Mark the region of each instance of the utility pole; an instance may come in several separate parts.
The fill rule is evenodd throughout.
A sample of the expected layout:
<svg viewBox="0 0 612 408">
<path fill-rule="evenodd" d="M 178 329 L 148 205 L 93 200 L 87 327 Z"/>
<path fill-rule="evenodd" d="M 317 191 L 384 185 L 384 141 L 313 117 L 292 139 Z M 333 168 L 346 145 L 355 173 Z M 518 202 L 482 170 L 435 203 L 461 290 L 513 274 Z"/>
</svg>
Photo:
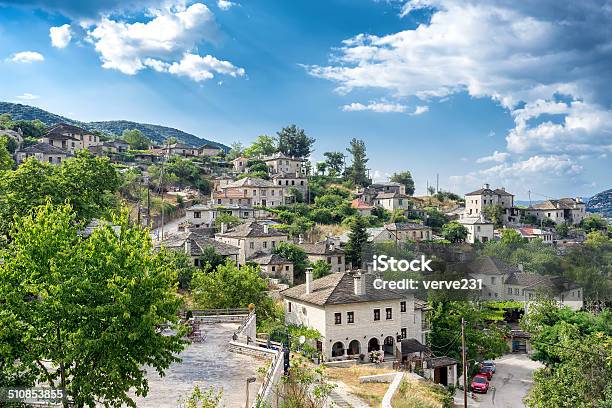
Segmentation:
<svg viewBox="0 0 612 408">
<path fill-rule="evenodd" d="M 467 377 L 466 360 L 465 337 L 465 321 L 462 317 L 461 326 L 462 348 L 462 365 L 463 377 L 464 399 L 464 408 L 468 408 L 467 397 Z"/>
</svg>

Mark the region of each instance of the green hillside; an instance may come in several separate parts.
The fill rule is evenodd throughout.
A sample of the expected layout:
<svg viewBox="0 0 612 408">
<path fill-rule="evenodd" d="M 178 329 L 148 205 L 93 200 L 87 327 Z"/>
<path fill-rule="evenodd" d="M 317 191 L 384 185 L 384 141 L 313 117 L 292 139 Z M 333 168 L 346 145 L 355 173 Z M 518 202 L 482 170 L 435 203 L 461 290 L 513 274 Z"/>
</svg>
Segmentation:
<svg viewBox="0 0 612 408">
<path fill-rule="evenodd" d="M 170 137 L 174 137 L 181 142 L 191 145 L 200 146 L 206 143 L 219 147 L 227 151 L 229 147 L 221 143 L 201 138 L 189 133 L 173 128 L 157 125 L 122 120 L 91 122 L 82 122 L 57 115 L 36 107 L 27 105 L 5 102 L 0 102 L 0 114 L 9 113 L 14 120 L 39 120 L 47 125 L 51 125 L 62 122 L 80 126 L 88 130 L 97 130 L 111 135 L 120 136 L 125 129 L 138 129 L 156 143 L 161 143 L 166 139 Z"/>
</svg>

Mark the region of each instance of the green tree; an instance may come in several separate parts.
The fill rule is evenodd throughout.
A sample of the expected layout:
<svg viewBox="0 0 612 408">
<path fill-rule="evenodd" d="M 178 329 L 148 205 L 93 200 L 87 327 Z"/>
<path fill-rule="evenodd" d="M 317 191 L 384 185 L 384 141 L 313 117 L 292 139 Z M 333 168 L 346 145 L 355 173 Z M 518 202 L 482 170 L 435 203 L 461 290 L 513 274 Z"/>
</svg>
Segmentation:
<svg viewBox="0 0 612 408">
<path fill-rule="evenodd" d="M 463 225 L 456 221 L 451 221 L 443 226 L 442 230 L 442 234 L 445 239 L 453 243 L 464 242 L 468 236 L 468 232 L 467 228 Z"/>
<path fill-rule="evenodd" d="M 131 149 L 138 150 L 144 150 L 148 148 L 151 142 L 139 129 L 135 129 L 127 130 L 127 129 L 123 131 L 121 138 L 130 145 Z"/>
<path fill-rule="evenodd" d="M 247 157 L 255 157 L 268 156 L 278 152 L 275 139 L 267 135 L 260 135 L 250 146 L 243 150 L 243 154 Z"/>
<path fill-rule="evenodd" d="M 440 232 L 443 225 L 447 223 L 448 219 L 444 213 L 435 208 L 425 208 L 426 218 L 425 224 L 430 227 L 436 232 Z"/>
<path fill-rule="evenodd" d="M 211 387 L 203 393 L 197 385 L 196 385 L 190 396 L 187 400 L 179 402 L 179 408 L 217 408 L 221 407 L 222 389 L 217 391 L 213 386 L 209 386 Z"/>
<path fill-rule="evenodd" d="M 224 223 L 226 227 L 229 228 L 239 225 L 242 222 L 240 218 L 229 213 L 225 212 L 219 214 L 215 220 L 215 225 L 219 230 Z"/>
<path fill-rule="evenodd" d="M 366 259 L 364 257 L 368 244 L 369 236 L 366 227 L 367 226 L 365 218 L 357 214 L 351 228 L 349 235 L 349 239 L 345 248 L 346 261 L 351 264 L 355 268 L 361 268 Z"/>
<path fill-rule="evenodd" d="M 0 128 L 5 129 L 10 128 L 10 126 L 12 123 L 12 118 L 11 114 L 7 113 L 2 113 L 4 114 L 0 114 Z"/>
<path fill-rule="evenodd" d="M 227 260 L 225 264 L 220 265 L 213 271 L 196 271 L 193 276 L 191 284 L 194 299 L 198 307 L 205 309 L 218 308 L 234 308 L 247 307 L 252 303 L 259 307 L 268 301 L 266 280 L 259 275 L 259 268 L 251 265 L 245 265 L 239 268 L 233 261 Z"/>
<path fill-rule="evenodd" d="M 318 260 L 311 265 L 312 269 L 313 267 L 313 278 L 316 279 L 321 278 L 330 274 L 331 272 L 331 264 L 327 262 L 324 260 Z"/>
<path fill-rule="evenodd" d="M 243 147 L 242 143 L 238 142 L 234 142 L 233 144 L 232 142 L 230 150 L 227 155 L 227 159 L 231 161 L 239 157 L 243 154 L 244 147 Z"/>
<path fill-rule="evenodd" d="M 482 212 L 485 218 L 489 221 L 493 223 L 495 228 L 500 228 L 503 226 L 503 222 L 504 208 L 499 205 L 487 205 L 483 207 Z"/>
<path fill-rule="evenodd" d="M 337 152 L 332 151 L 332 152 L 324 152 L 325 161 L 329 176 L 333 177 L 337 177 L 338 175 L 342 174 L 344 163 L 345 157 L 342 152 Z"/>
<path fill-rule="evenodd" d="M 9 138 L 6 136 L 0 136 L 0 171 L 5 170 L 9 170 L 13 168 L 14 163 L 8 150 L 8 142 Z"/>
<path fill-rule="evenodd" d="M 319 175 L 325 175 L 327 168 L 328 167 L 326 162 L 317 162 L 316 165 L 316 174 Z"/>
<path fill-rule="evenodd" d="M 406 194 L 413 195 L 415 190 L 415 184 L 410 171 L 404 171 L 399 173 L 395 173 L 391 176 L 390 181 L 399 183 L 404 185 L 405 187 Z"/>
<path fill-rule="evenodd" d="M 312 151 L 312 147 L 315 141 L 315 139 L 308 137 L 303 129 L 299 128 L 294 124 L 284 127 L 284 128 L 277 132 L 278 138 L 278 143 L 277 147 L 279 151 L 288 156 L 302 158 L 308 157 Z"/>
<path fill-rule="evenodd" d="M 606 229 L 608 226 L 608 222 L 604 218 L 599 215 L 593 215 L 583 219 L 579 226 L 587 232 Z"/>
<path fill-rule="evenodd" d="M 568 237 L 569 233 L 569 227 L 567 223 L 562 223 L 557 225 L 556 225 L 555 229 L 560 238 L 564 238 Z"/>
<path fill-rule="evenodd" d="M 366 186 L 370 184 L 370 180 L 368 178 L 366 165 L 368 161 L 366 154 L 366 150 L 365 143 L 361 140 L 353 138 L 350 143 L 350 147 L 346 150 L 351 154 L 352 160 L 352 164 L 347 170 L 347 177 L 356 186 Z"/>
<path fill-rule="evenodd" d="M 308 259 L 306 254 L 304 250 L 299 246 L 295 244 L 288 242 L 280 242 L 273 250 L 272 252 L 292 262 L 294 269 L 294 279 L 303 280 L 305 276 L 306 267 L 308 266 Z"/>
<path fill-rule="evenodd" d="M 20 379 L 26 387 L 41 383 L 53 387 L 63 387 L 76 406 L 93 406 L 97 403 L 109 406 L 136 406 L 129 393 L 130 389 L 143 396 L 148 390 L 146 374 L 142 367 L 148 364 L 162 374 L 177 359 L 176 355 L 184 348 L 183 331 L 177 324 L 177 314 L 181 302 L 175 293 L 176 272 L 165 263 L 159 253 L 153 252 L 149 232 L 129 225 L 126 214 L 115 220 L 118 232 L 108 225 L 97 227 L 87 239 L 78 234 L 79 222 L 69 205 L 55 206 L 48 203 L 25 216 L 16 218 L 7 247 L 0 252 L 0 296 L 2 303 L 0 320 L 0 376 L 11 381 Z M 178 330 L 176 335 L 163 336 L 158 327 L 169 323 Z M 40 361 L 48 361 L 58 369 L 49 370 Z"/>
<path fill-rule="evenodd" d="M 510 246 L 517 246 L 525 243 L 528 241 L 522 237 L 520 233 L 513 229 L 504 229 L 501 233 L 501 237 L 500 241 L 503 245 Z"/>
</svg>

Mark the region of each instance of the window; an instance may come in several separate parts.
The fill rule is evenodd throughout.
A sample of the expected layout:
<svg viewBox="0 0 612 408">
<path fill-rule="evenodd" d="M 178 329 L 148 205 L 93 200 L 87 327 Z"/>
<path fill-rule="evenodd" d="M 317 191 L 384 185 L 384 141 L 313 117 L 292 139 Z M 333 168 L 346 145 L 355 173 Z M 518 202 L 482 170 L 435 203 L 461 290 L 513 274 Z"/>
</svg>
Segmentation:
<svg viewBox="0 0 612 408">
<path fill-rule="evenodd" d="M 304 186 L 302 185 L 304 185 L 304 181 L 302 181 L 304 180 L 300 181 L 300 185 Z"/>
<path fill-rule="evenodd" d="M 289 265 L 285 265 L 285 270 L 288 271 L 289 271 Z"/>
<path fill-rule="evenodd" d="M 341 264 L 342 262 L 342 258 L 343 257 L 339 256 L 336 258 L 338 259 L 338 263 Z"/>
<path fill-rule="evenodd" d="M 347 312 L 347 323 L 354 323 L 354 312 L 350 311 L 352 312 Z"/>
<path fill-rule="evenodd" d="M 335 313 L 334 316 L 335 324 L 337 325 L 341 324 L 341 318 L 342 314 L 338 312 L 339 313 Z"/>
<path fill-rule="evenodd" d="M 517 295 L 521 294 L 520 293 L 519 288 L 515 288 L 514 290 L 514 294 Z"/>
<path fill-rule="evenodd" d="M 268 242 L 266 241 L 264 241 L 263 244 L 263 248 L 267 248 L 267 246 Z"/>
<path fill-rule="evenodd" d="M 379 321 L 380 319 L 380 309 L 374 309 L 374 321 Z"/>
<path fill-rule="evenodd" d="M 274 272 L 276 271 L 276 267 L 275 266 L 271 266 L 271 271 Z"/>
<path fill-rule="evenodd" d="M 512 289 L 510 286 L 508 289 L 508 294 L 512 295 L 510 294 L 512 294 Z"/>
<path fill-rule="evenodd" d="M 405 301 L 401 301 L 400 304 L 400 312 L 406 312 L 406 303 Z"/>
<path fill-rule="evenodd" d="M 386 308 L 386 320 L 391 320 L 392 318 L 392 308 Z"/>
<path fill-rule="evenodd" d="M 254 249 L 254 242 L 250 242 L 249 245 L 249 247 L 250 249 Z"/>
<path fill-rule="evenodd" d="M 491 277 L 491 284 L 495 284 L 496 282 L 496 277 L 492 276 L 494 277 Z"/>
<path fill-rule="evenodd" d="M 253 196 L 256 196 L 257 194 L 257 190 L 253 190 Z"/>
<path fill-rule="evenodd" d="M 221 199 L 217 199 L 217 204 L 221 204 L 222 202 L 222 200 Z"/>
<path fill-rule="evenodd" d="M 407 329 L 405 328 L 401 328 L 401 337 L 403 338 L 407 338 Z"/>
<path fill-rule="evenodd" d="M 330 264 L 331 264 L 331 257 L 327 257 L 327 263 Z"/>
<path fill-rule="evenodd" d="M 197 211 L 195 212 L 194 213 L 194 218 L 201 218 L 201 212 Z"/>
<path fill-rule="evenodd" d="M 194 261 L 194 266 L 199 267 L 200 265 L 200 260 L 197 258 L 195 258 Z"/>
<path fill-rule="evenodd" d="M 52 163 L 52 157 L 48 157 L 48 162 L 51 163 Z"/>
</svg>

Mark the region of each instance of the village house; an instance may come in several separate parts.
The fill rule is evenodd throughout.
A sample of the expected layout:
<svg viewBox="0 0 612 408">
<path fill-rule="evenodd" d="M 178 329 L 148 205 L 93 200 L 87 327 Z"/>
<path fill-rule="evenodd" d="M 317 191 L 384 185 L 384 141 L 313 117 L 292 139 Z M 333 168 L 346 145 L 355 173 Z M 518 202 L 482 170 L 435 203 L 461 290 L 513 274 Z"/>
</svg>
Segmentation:
<svg viewBox="0 0 612 408">
<path fill-rule="evenodd" d="M 155 246 L 158 248 L 163 247 L 170 250 L 181 251 L 191 258 L 192 265 L 198 267 L 203 266 L 201 257 L 208 248 L 212 248 L 216 254 L 233 261 L 238 262 L 240 248 L 205 236 L 193 231 L 181 232 L 169 236 Z"/>
<path fill-rule="evenodd" d="M 544 243 L 548 244 L 552 244 L 554 241 L 554 232 L 544 229 L 529 227 L 522 227 L 515 229 L 521 236 L 529 241 L 536 239 L 541 239 Z"/>
<path fill-rule="evenodd" d="M 304 198 L 306 198 L 308 193 L 308 181 L 306 176 L 300 173 L 286 173 L 282 172 L 280 173 L 276 173 L 271 176 L 272 183 L 275 185 L 283 188 L 286 204 L 291 194 L 291 189 L 295 188 L 295 189 L 301 193 Z"/>
<path fill-rule="evenodd" d="M 49 133 L 38 139 L 40 143 L 45 144 L 64 150 L 68 152 L 73 153 L 77 150 L 82 150 L 81 144 L 79 140 L 71 136 L 57 133 Z"/>
<path fill-rule="evenodd" d="M 525 214 L 535 216 L 539 221 L 550 220 L 557 224 L 566 223 L 570 225 L 577 225 L 587 216 L 586 209 L 586 204 L 579 198 L 562 198 L 557 200 L 547 200 L 541 203 L 535 204 L 525 210 Z"/>
<path fill-rule="evenodd" d="M 72 148 L 77 150 L 84 149 L 88 149 L 92 146 L 96 146 L 102 144 L 99 136 L 80 127 L 64 123 L 59 123 L 59 124 L 52 126 L 43 137 L 41 142 L 52 144 L 44 139 L 49 139 L 51 140 L 59 136 L 65 136 L 73 139 L 77 141 L 76 145 Z M 57 146 L 55 147 L 60 147 L 65 149 L 69 149 L 69 147 Z"/>
<path fill-rule="evenodd" d="M 60 164 L 67 158 L 73 156 L 70 152 L 46 143 L 38 143 L 19 150 L 15 152 L 16 161 L 19 165 L 28 158 L 33 157 L 39 161 L 54 164 Z"/>
<path fill-rule="evenodd" d="M 462 217 L 457 221 L 461 224 L 468 230 L 468 235 L 466 239 L 466 242 L 473 244 L 477 242 L 486 243 L 494 238 L 494 224 L 491 222 L 486 220 L 482 214 L 478 216 L 469 217 L 465 216 Z"/>
<path fill-rule="evenodd" d="M 247 163 L 249 160 L 249 158 L 242 156 L 240 156 L 232 160 L 233 170 L 238 173 L 242 173 L 246 172 L 247 168 Z"/>
<path fill-rule="evenodd" d="M 505 224 L 518 222 L 520 218 L 520 212 L 518 208 L 514 207 L 514 195 L 505 191 L 504 187 L 492 190 L 489 184 L 484 184 L 483 188 L 469 193 L 465 194 L 465 211 L 462 217 L 478 217 L 483 211 L 486 206 L 500 206 L 503 210 L 503 223 Z"/>
<path fill-rule="evenodd" d="M 17 131 L 12 130 L 8 129 L 0 129 L 0 138 L 4 136 L 15 141 L 15 144 L 19 147 L 21 146 L 24 140 L 23 135 L 23 134 L 20 128 L 18 128 Z"/>
<path fill-rule="evenodd" d="M 103 149 L 105 151 L 115 153 L 123 153 L 128 151 L 129 149 L 129 145 L 126 141 L 119 139 L 113 139 L 115 140 L 106 141 L 102 143 Z"/>
<path fill-rule="evenodd" d="M 256 253 L 246 261 L 255 263 L 259 265 L 261 273 L 265 277 L 279 280 L 283 283 L 290 285 L 293 285 L 294 279 L 293 263 L 280 255 L 269 253 L 268 254 Z"/>
<path fill-rule="evenodd" d="M 384 209 L 392 212 L 396 210 L 407 210 L 411 207 L 410 197 L 405 194 L 400 193 L 396 192 L 379 192 L 373 200 L 373 204 Z"/>
<path fill-rule="evenodd" d="M 482 256 L 467 264 L 467 270 L 471 277 L 482 280 L 483 288 L 480 295 L 483 300 L 528 302 L 541 296 L 556 300 L 560 304 L 578 311 L 583 305 L 583 290 L 579 285 L 563 277 L 523 272 L 522 267 L 512 266 L 494 257 L 488 256 Z"/>
<path fill-rule="evenodd" d="M 204 144 L 198 148 L 198 156 L 202 156 L 207 157 L 217 156 L 223 152 L 223 149 L 209 143 Z"/>
<path fill-rule="evenodd" d="M 214 204 L 233 204 L 253 206 L 272 207 L 276 207 L 284 204 L 283 188 L 275 185 L 270 181 L 262 179 L 249 177 L 246 177 L 227 184 L 226 186 L 220 187 L 221 191 L 212 193 L 212 199 Z M 258 211 L 256 215 L 264 215 L 266 211 Z M 231 200 L 239 200 L 234 202 Z"/>
<path fill-rule="evenodd" d="M 186 222 L 193 228 L 214 227 L 216 218 L 221 214 L 229 214 L 240 219 L 254 219 L 254 210 L 252 207 L 235 205 L 221 205 L 197 204 L 190 207 L 186 208 L 185 213 Z"/>
<path fill-rule="evenodd" d="M 368 204 L 360 198 L 357 198 L 351 201 L 351 207 L 357 210 L 358 213 L 362 216 L 370 216 L 371 212 L 374 207 L 374 206 Z"/>
<path fill-rule="evenodd" d="M 426 320 L 421 304 L 410 294 L 403 294 L 393 291 L 375 289 L 373 285 L 375 275 L 356 272 L 348 272 L 334 273 L 316 280 L 312 280 L 312 270 L 306 272 L 306 283 L 282 291 L 285 308 L 285 320 L 287 324 L 303 325 L 316 330 L 322 335 L 315 345 L 325 361 L 353 358 L 359 358 L 360 354 L 366 355 L 372 351 L 380 351 L 389 357 L 395 357 L 397 344 L 403 339 L 413 338 L 424 344 L 425 334 L 422 323 Z"/>
<path fill-rule="evenodd" d="M 225 230 L 225 225 L 221 225 L 221 232 L 215 235 L 216 240 L 238 247 L 240 250 L 238 261 L 239 265 L 244 265 L 246 261 L 257 253 L 269 254 L 279 243 L 288 241 L 288 235 L 280 230 L 271 227 L 267 224 L 259 223 L 255 221 L 248 221 L 228 231 Z"/>
<path fill-rule="evenodd" d="M 384 226 L 385 229 L 393 234 L 397 240 L 402 242 L 409 241 L 418 241 L 431 240 L 433 235 L 432 228 L 422 224 L 407 222 L 402 222 L 400 223 L 391 223 Z"/>
<path fill-rule="evenodd" d="M 403 195 L 406 195 L 404 185 L 396 182 L 381 182 L 377 183 L 374 183 L 369 186 L 365 187 L 362 191 L 357 191 L 357 196 L 364 202 L 371 205 L 375 204 L 375 200 L 377 196 L 381 193 L 395 193 Z"/>
<path fill-rule="evenodd" d="M 299 246 L 306 252 L 309 262 L 314 263 L 321 260 L 327 263 L 331 266 L 331 272 L 344 272 L 347 268 L 344 251 L 341 248 L 337 247 L 331 239 L 327 239 L 326 241 L 315 243 L 300 243 Z"/>
<path fill-rule="evenodd" d="M 269 156 L 263 157 L 262 159 L 266 164 L 269 168 L 271 174 L 284 173 L 290 173 L 305 174 L 305 168 L 304 164 L 305 160 L 300 158 L 290 157 L 280 152 L 279 152 Z"/>
<path fill-rule="evenodd" d="M 195 157 L 199 155 L 199 148 L 182 143 L 175 143 L 167 146 L 164 149 L 167 155 L 172 156 L 178 155 L 184 157 Z"/>
</svg>

